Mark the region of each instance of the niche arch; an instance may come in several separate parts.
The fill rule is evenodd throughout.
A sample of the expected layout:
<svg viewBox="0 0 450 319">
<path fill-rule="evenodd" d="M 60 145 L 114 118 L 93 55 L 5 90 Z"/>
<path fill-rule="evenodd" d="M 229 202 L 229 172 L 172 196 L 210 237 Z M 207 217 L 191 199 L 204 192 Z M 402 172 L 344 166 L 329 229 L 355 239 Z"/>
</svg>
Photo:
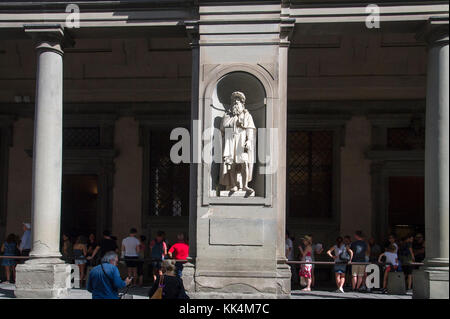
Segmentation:
<svg viewBox="0 0 450 319">
<path fill-rule="evenodd" d="M 214 68 L 209 76 L 206 76 L 206 84 L 203 99 L 203 131 L 213 128 L 220 130 L 220 124 L 225 111 L 230 105 L 231 92 L 241 91 L 246 97 L 245 106 L 252 116 L 257 129 L 273 127 L 273 94 L 274 80 L 266 70 L 260 66 L 234 65 L 221 68 Z M 249 185 L 255 190 L 255 196 L 246 198 L 234 197 L 224 197 L 219 195 L 224 186 L 219 184 L 220 164 L 215 162 L 209 163 L 202 161 L 203 169 L 203 203 L 207 205 L 211 203 L 235 204 L 256 204 L 271 205 L 272 176 L 260 173 L 261 164 L 258 159 L 258 149 L 267 154 L 266 146 L 257 139 L 255 154 L 256 162 L 253 169 L 253 178 Z M 203 151 L 206 144 L 212 145 L 214 131 L 210 130 L 203 138 Z M 213 158 L 214 146 L 210 151 Z"/>
</svg>

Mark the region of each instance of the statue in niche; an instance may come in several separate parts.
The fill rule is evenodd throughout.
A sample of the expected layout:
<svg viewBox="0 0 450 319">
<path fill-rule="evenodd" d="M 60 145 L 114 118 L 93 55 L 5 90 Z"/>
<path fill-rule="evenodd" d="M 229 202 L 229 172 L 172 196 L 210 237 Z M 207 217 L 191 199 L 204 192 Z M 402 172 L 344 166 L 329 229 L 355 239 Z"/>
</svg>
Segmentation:
<svg viewBox="0 0 450 319">
<path fill-rule="evenodd" d="M 221 126 L 222 136 L 224 136 L 223 151 L 223 160 L 221 167 L 219 183 L 225 186 L 230 196 L 235 192 L 240 191 L 245 191 L 246 197 L 254 194 L 254 190 L 247 185 L 252 180 L 255 149 L 255 136 L 256 128 L 252 116 L 245 107 L 246 96 L 240 92 L 234 92 L 231 96 L 231 106 L 225 113 L 222 119 Z"/>
</svg>

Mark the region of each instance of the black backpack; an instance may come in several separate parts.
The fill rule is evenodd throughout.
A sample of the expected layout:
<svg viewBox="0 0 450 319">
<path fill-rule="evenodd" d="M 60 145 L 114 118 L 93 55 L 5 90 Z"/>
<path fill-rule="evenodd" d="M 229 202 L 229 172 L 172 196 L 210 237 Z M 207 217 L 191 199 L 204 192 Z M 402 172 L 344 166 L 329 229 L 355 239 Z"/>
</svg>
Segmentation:
<svg viewBox="0 0 450 319">
<path fill-rule="evenodd" d="M 339 258 L 342 262 L 349 262 L 350 260 L 350 256 L 348 252 L 347 253 L 347 248 L 345 248 L 343 252 L 340 253 Z"/>
</svg>

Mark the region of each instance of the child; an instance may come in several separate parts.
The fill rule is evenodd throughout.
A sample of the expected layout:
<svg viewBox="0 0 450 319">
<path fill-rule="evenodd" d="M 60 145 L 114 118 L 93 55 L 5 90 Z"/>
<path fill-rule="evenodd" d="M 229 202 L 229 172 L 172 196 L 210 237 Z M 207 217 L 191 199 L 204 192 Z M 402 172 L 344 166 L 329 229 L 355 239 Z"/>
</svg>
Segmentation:
<svg viewBox="0 0 450 319">
<path fill-rule="evenodd" d="M 392 244 L 388 246 L 387 251 L 386 251 L 379 256 L 378 261 L 379 263 L 383 262 L 381 260 L 384 255 L 386 259 L 386 268 L 384 273 L 383 288 L 383 293 L 387 293 L 387 287 L 388 275 L 392 268 L 397 271 L 398 266 L 398 262 L 397 247 Z"/>
<path fill-rule="evenodd" d="M 312 239 L 310 236 L 306 235 L 303 239 L 303 243 L 305 247 L 304 250 L 301 245 L 299 246 L 300 252 L 300 256 L 302 261 L 312 261 Z M 312 264 L 302 264 L 300 270 L 299 275 L 301 279 L 306 280 L 306 287 L 301 291 L 311 291 L 312 275 L 311 277 L 312 269 Z"/>
</svg>

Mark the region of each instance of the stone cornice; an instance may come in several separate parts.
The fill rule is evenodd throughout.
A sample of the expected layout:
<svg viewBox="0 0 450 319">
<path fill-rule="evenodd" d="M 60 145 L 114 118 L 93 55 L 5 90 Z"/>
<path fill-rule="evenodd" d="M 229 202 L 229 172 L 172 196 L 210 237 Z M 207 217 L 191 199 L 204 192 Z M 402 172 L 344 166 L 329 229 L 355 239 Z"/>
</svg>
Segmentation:
<svg viewBox="0 0 450 319">
<path fill-rule="evenodd" d="M 365 154 L 367 159 L 373 160 L 377 160 L 388 161 L 386 160 L 395 161 L 405 161 L 403 160 L 412 161 L 423 161 L 425 157 L 425 153 L 424 150 L 409 150 L 405 151 L 401 150 L 369 150 L 365 152 Z"/>
<path fill-rule="evenodd" d="M 171 116 L 163 115 L 137 114 L 135 118 L 140 124 L 142 126 L 148 127 L 152 129 L 159 130 L 170 130 L 177 127 L 182 127 L 189 128 L 191 121 L 190 117 L 181 115 L 169 115 Z"/>
<path fill-rule="evenodd" d="M 4 8 L 11 9 L 39 9 L 52 10 L 64 8 L 69 4 L 74 4 L 91 9 L 103 9 L 122 8 L 126 9 L 159 8 L 185 7 L 193 5 L 196 1 L 194 0 L 154 0 L 150 1 L 128 0 L 100 0 L 96 1 L 82 0 L 68 0 L 48 1 L 42 0 L 38 1 L 28 0 L 6 0 L 0 4 L 0 9 Z"/>
<path fill-rule="evenodd" d="M 368 3 L 350 2 L 345 3 L 317 1 L 301 2 L 284 0 L 274 1 L 236 1 L 230 2 L 178 0 L 133 1 L 67 1 L 49 2 L 43 1 L 31 2 L 0 2 L 0 28 L 18 28 L 24 24 L 37 23 L 44 21 L 63 24 L 67 16 L 65 6 L 69 3 L 80 4 L 81 14 L 80 28 L 109 27 L 117 27 L 128 28 L 132 27 L 177 26 L 181 25 L 200 16 L 207 16 L 213 13 L 209 20 L 201 23 L 213 23 L 216 18 L 221 19 L 220 14 L 215 12 L 216 8 L 223 9 L 233 7 L 237 12 L 243 10 L 239 18 L 235 13 L 223 16 L 227 23 L 238 23 L 243 20 L 249 19 L 258 22 L 266 21 L 279 22 L 285 18 L 288 11 L 289 19 L 295 19 L 296 24 L 324 26 L 325 24 L 352 25 L 358 24 L 364 29 L 367 16 L 366 7 Z M 398 2 L 379 3 L 381 31 L 391 25 L 395 30 L 400 31 L 398 23 L 402 25 L 426 21 L 433 17 L 442 17 L 448 15 L 449 6 L 447 1 L 396 1 Z M 408 30 L 414 32 L 415 24 L 409 26 Z"/>
<path fill-rule="evenodd" d="M 199 41 L 199 29 L 198 20 L 193 20 L 191 21 L 186 21 L 184 22 L 187 34 L 190 44 L 191 48 L 195 48 L 198 47 Z"/>
<path fill-rule="evenodd" d="M 329 115 L 323 114 L 289 114 L 287 118 L 288 124 L 288 128 L 294 127 L 311 128 L 319 128 L 330 127 L 339 128 L 345 125 L 351 118 L 350 114 Z"/>
<path fill-rule="evenodd" d="M 380 9 L 379 16 L 380 28 L 367 29 L 366 25 L 366 21 L 370 13 L 366 11 L 367 5 L 372 3 L 362 1 L 357 3 L 348 3 L 344 4 L 332 3 L 315 3 L 314 1 L 304 2 L 300 3 L 292 3 L 290 8 L 291 16 L 296 19 L 296 23 L 302 26 L 299 31 L 308 34 L 341 34 L 344 32 L 365 32 L 374 33 L 378 32 L 415 33 L 422 23 L 429 20 L 432 17 L 443 17 L 448 16 L 449 9 L 449 5 L 447 1 L 419 2 L 399 2 L 376 3 Z"/>
<path fill-rule="evenodd" d="M 115 149 L 109 148 L 103 148 L 81 149 L 71 149 L 64 147 L 63 150 L 63 156 L 65 160 L 87 159 L 102 160 L 109 160 L 114 158 L 119 155 L 119 151 Z M 33 149 L 26 149 L 25 152 L 29 157 L 33 158 Z"/>
<path fill-rule="evenodd" d="M 111 114 L 100 113 L 96 114 L 72 114 L 64 114 L 63 118 L 64 124 L 64 128 L 69 127 L 79 127 L 102 126 L 112 126 L 116 123 L 114 122 L 119 118 L 118 114 L 111 113 Z"/>
<path fill-rule="evenodd" d="M 368 120 L 370 121 L 372 125 L 376 126 L 389 127 L 396 127 L 409 126 L 412 119 L 418 117 L 423 120 L 425 116 L 425 113 L 403 113 L 401 114 L 371 114 L 367 116 Z"/>
</svg>

